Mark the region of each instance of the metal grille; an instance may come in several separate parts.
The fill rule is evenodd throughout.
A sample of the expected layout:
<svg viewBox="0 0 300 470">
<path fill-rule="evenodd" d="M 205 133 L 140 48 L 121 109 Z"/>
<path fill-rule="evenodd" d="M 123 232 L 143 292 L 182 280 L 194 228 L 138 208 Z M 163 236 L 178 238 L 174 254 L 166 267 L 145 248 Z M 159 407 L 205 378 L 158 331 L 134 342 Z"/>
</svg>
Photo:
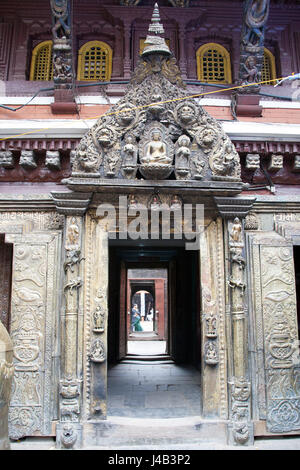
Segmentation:
<svg viewBox="0 0 300 470">
<path fill-rule="evenodd" d="M 47 41 L 47 44 L 42 45 L 38 50 L 34 58 L 33 56 L 34 64 L 34 69 L 33 80 L 49 81 L 53 79 L 53 74 L 52 51 L 52 44 Z"/>
<path fill-rule="evenodd" d="M 261 75 L 261 80 L 265 82 L 266 81 L 268 81 L 268 82 L 264 84 L 272 84 L 274 83 L 269 81 L 269 80 L 274 79 L 272 71 L 272 66 L 270 58 L 265 52 L 264 54 L 263 63 Z"/>
<path fill-rule="evenodd" d="M 209 82 L 225 82 L 225 58 L 220 52 L 215 49 L 208 49 L 204 54 L 202 59 L 203 63 L 202 66 L 203 80 Z"/>
<path fill-rule="evenodd" d="M 92 46 L 91 48 L 85 51 L 84 58 L 84 66 L 83 75 L 82 79 L 87 80 L 102 80 L 104 81 L 108 79 L 109 59 L 108 52 L 99 46 Z"/>
</svg>

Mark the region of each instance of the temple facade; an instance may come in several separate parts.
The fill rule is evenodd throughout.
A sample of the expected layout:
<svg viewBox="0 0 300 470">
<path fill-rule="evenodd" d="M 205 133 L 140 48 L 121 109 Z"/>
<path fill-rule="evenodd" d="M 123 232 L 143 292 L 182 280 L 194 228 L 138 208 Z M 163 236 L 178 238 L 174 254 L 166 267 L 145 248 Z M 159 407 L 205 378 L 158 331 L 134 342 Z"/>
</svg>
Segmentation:
<svg viewBox="0 0 300 470">
<path fill-rule="evenodd" d="M 54 0 L 47 2 L 3 0 L 0 9 L 0 270 L 1 281 L 0 318 L 9 333 L 13 346 L 13 359 L 0 359 L 0 378 L 4 384 L 7 369 L 14 370 L 8 416 L 9 437 L 12 441 L 29 436 L 55 436 L 57 448 L 74 449 L 104 445 L 128 431 L 125 413 L 121 424 L 109 414 L 110 366 L 128 361 L 128 343 L 132 335 L 131 309 L 134 303 L 153 320 L 153 335 L 166 344 L 164 356 L 175 365 L 188 365 L 202 377 L 197 397 L 199 412 L 187 425 L 186 437 L 198 441 L 215 439 L 235 446 L 252 445 L 256 437 L 288 436 L 300 433 L 300 364 L 299 357 L 300 247 L 300 110 L 299 95 L 300 49 L 299 44 L 300 6 L 297 1 L 255 0 L 233 1 L 161 0 L 158 5 L 150 1 Z M 164 426 L 167 437 L 173 425 L 166 418 Z M 155 428 L 155 418 L 146 425 Z"/>
</svg>

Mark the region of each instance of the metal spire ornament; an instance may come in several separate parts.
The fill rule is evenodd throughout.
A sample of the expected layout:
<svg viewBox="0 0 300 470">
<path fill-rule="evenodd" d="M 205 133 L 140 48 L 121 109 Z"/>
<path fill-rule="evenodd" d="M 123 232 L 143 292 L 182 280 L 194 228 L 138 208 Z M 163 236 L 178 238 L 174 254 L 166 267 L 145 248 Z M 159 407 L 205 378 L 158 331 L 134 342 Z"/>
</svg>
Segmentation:
<svg viewBox="0 0 300 470">
<path fill-rule="evenodd" d="M 171 55 L 170 49 L 166 43 L 164 37 L 160 36 L 164 34 L 164 29 L 161 23 L 159 11 L 157 2 L 155 3 L 153 12 L 151 22 L 148 29 L 148 34 L 144 44 L 146 45 L 141 55 L 143 57 L 149 54 L 157 53 L 167 55 Z"/>
</svg>

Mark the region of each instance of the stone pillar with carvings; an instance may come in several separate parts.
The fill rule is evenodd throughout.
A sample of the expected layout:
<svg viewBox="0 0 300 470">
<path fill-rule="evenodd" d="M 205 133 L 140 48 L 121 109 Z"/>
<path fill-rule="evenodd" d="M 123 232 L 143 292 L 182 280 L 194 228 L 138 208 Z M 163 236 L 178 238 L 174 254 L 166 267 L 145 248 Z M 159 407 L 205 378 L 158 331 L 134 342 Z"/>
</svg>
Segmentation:
<svg viewBox="0 0 300 470">
<path fill-rule="evenodd" d="M 53 113 L 72 113 L 76 112 L 76 105 L 73 92 L 74 78 L 72 51 L 71 4 L 71 0 L 50 0 L 51 9 L 53 24 L 52 30 L 53 38 L 53 78 L 55 90 L 54 94 L 55 100 L 51 107 Z"/>
<path fill-rule="evenodd" d="M 252 207 L 256 198 L 228 198 L 214 197 L 220 214 L 225 220 L 225 234 L 227 258 L 228 262 L 227 269 L 227 285 L 226 306 L 228 321 L 227 327 L 228 335 L 228 373 L 229 411 L 229 429 L 228 438 L 230 444 L 241 445 L 248 445 L 253 444 L 253 424 L 251 420 L 251 385 L 248 367 L 247 322 L 247 315 L 245 298 L 246 282 L 245 268 L 246 264 L 244 238 L 244 219 Z"/>
<path fill-rule="evenodd" d="M 83 284 L 82 264 L 83 258 L 82 251 L 84 231 L 84 215 L 90 199 L 90 195 L 83 193 L 78 196 L 74 193 L 52 193 L 52 197 L 56 203 L 58 211 L 66 215 L 64 245 L 65 253 L 63 266 L 64 274 L 63 294 L 64 298 L 64 311 L 62 317 L 61 347 L 62 351 L 62 367 L 60 385 L 60 420 L 56 428 L 57 446 L 64 449 L 80 448 L 82 444 L 82 426 L 81 422 L 82 414 L 82 392 L 81 388 L 82 376 L 83 320 L 83 297 L 81 292 Z"/>
</svg>

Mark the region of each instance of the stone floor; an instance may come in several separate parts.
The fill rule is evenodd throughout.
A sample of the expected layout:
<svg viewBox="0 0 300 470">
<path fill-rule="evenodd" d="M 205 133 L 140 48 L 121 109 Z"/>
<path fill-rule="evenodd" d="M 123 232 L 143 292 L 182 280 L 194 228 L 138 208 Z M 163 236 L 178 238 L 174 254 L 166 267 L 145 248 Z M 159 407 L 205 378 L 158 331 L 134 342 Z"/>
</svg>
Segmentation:
<svg viewBox="0 0 300 470">
<path fill-rule="evenodd" d="M 188 416 L 200 416 L 200 372 L 191 366 L 180 366 L 173 364 L 156 364 L 152 362 L 143 362 L 139 361 L 138 363 L 120 363 L 109 368 L 108 375 L 108 415 L 113 416 L 120 416 L 138 418 L 172 418 Z"/>
<path fill-rule="evenodd" d="M 150 355 L 165 354 L 166 352 L 166 341 L 152 341 L 146 340 L 148 341 L 128 341 L 127 346 L 127 350 L 128 354 L 146 355 Z"/>
</svg>

